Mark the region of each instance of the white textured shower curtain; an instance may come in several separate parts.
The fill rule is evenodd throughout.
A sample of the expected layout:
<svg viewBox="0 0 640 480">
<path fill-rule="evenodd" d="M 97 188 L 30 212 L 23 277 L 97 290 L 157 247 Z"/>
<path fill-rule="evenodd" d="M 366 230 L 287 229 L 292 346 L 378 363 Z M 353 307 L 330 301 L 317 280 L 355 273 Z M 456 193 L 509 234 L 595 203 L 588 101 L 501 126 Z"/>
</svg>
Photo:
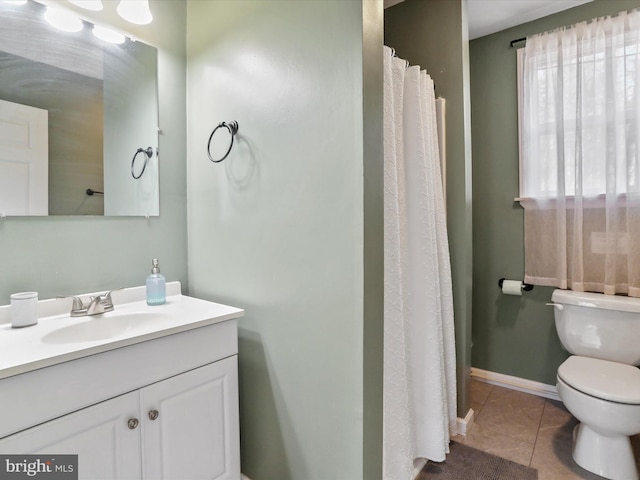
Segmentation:
<svg viewBox="0 0 640 480">
<path fill-rule="evenodd" d="M 385 256 L 384 341 L 384 433 L 383 458 L 384 480 L 411 480 L 427 460 L 443 461 L 449 450 L 450 436 L 456 433 L 456 395 L 455 348 L 451 275 L 442 184 L 438 150 L 434 88 L 432 79 L 416 66 L 408 68 L 405 61 L 393 56 L 391 48 L 384 47 L 384 203 Z"/>
</svg>

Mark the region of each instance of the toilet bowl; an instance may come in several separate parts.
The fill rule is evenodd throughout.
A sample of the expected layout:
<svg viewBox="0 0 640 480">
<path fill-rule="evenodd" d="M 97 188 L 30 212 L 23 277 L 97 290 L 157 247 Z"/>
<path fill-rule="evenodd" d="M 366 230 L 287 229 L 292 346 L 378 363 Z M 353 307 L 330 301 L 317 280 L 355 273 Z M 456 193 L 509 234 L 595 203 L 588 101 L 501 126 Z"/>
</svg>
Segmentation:
<svg viewBox="0 0 640 480">
<path fill-rule="evenodd" d="M 640 362 L 640 299 L 607 295 L 556 290 L 552 296 L 555 313 L 556 327 L 561 341 L 566 350 L 573 354 L 560 365 L 557 372 L 557 385 L 558 393 L 567 410 L 581 422 L 574 428 L 572 456 L 575 462 L 586 470 L 611 480 L 640 480 L 629 436 L 640 434 L 640 370 L 636 367 Z"/>
<path fill-rule="evenodd" d="M 639 478 L 635 460 L 629 436 L 640 433 L 640 370 L 631 366 L 587 357 L 571 356 L 558 369 L 557 383 L 558 393 L 565 406 L 580 422 L 574 430 L 573 459 L 584 469 L 611 480 L 635 480 Z"/>
</svg>

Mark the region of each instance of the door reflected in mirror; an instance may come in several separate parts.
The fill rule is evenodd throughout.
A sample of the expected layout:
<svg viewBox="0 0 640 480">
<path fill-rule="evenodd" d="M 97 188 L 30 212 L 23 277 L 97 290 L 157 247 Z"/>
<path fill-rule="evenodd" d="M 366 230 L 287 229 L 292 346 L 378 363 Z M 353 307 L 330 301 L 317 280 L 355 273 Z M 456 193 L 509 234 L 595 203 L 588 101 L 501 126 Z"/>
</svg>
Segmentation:
<svg viewBox="0 0 640 480">
<path fill-rule="evenodd" d="M 77 215 L 158 216 L 159 211 L 157 51 L 154 47 L 126 38 L 123 44 L 108 43 L 92 34 L 93 25 L 83 20 L 82 31 L 72 33 L 61 31 L 48 24 L 44 18 L 45 6 L 30 0 L 24 6 L 0 2 L 0 213 L 8 216 L 39 215 Z"/>
</svg>

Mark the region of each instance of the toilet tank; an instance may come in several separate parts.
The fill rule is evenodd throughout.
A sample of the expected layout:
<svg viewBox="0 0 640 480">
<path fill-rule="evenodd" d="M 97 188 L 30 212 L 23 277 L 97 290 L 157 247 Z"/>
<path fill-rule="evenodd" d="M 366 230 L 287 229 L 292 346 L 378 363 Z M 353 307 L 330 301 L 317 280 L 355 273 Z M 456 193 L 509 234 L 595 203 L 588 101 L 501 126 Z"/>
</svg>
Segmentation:
<svg viewBox="0 0 640 480">
<path fill-rule="evenodd" d="M 609 360 L 632 365 L 640 365 L 640 299 L 636 298 L 556 289 L 551 296 L 554 306 L 556 327 L 561 343 L 568 352 L 577 355 Z"/>
</svg>

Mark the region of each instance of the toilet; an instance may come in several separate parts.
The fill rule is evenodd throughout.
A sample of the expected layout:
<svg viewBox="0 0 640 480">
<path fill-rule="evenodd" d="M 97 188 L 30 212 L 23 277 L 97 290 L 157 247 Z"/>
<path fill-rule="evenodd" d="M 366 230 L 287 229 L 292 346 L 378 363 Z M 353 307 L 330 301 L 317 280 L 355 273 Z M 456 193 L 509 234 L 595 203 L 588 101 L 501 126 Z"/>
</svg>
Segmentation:
<svg viewBox="0 0 640 480">
<path fill-rule="evenodd" d="M 562 290 L 555 290 L 552 295 L 556 328 L 562 345 L 571 355 L 557 370 L 557 387 L 560 398 L 570 413 L 580 421 L 573 431 L 573 460 L 586 470 L 611 480 L 639 480 L 638 472 L 629 437 L 640 433 L 640 370 L 635 366 L 640 365 L 640 299 L 636 298 Z"/>
</svg>

